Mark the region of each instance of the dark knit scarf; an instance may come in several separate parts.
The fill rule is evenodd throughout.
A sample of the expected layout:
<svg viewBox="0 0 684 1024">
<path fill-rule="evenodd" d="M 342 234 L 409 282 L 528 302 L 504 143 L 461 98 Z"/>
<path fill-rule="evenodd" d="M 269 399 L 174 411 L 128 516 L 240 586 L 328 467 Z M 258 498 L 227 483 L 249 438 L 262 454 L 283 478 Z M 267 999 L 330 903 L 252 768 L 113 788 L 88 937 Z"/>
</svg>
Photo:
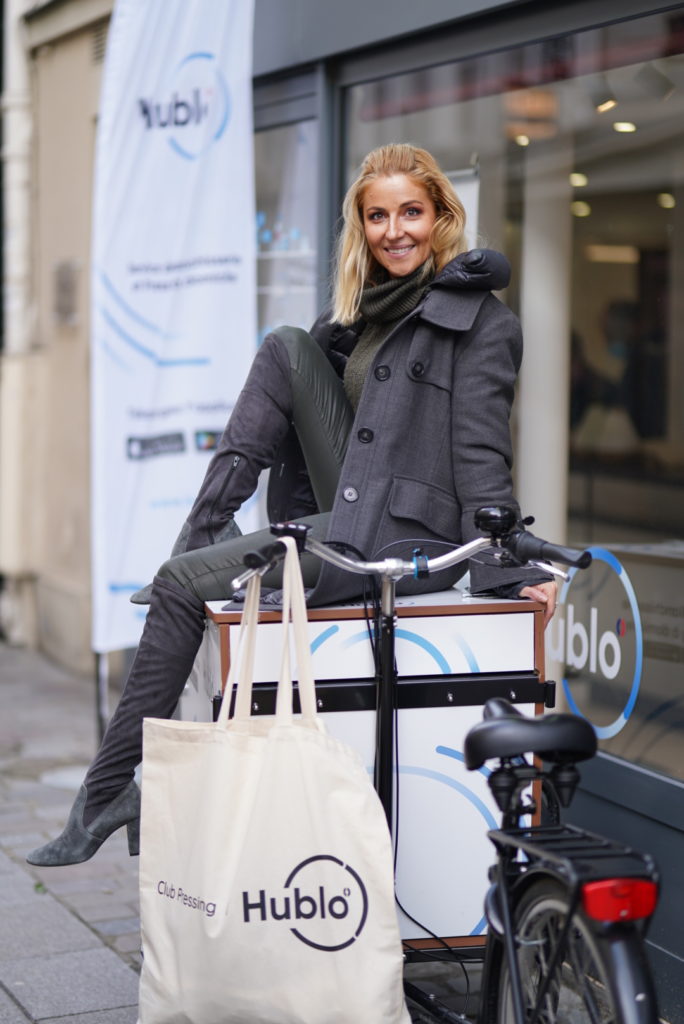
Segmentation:
<svg viewBox="0 0 684 1024">
<path fill-rule="evenodd" d="M 390 278 L 376 285 L 364 288 L 360 302 L 360 312 L 366 324 L 347 362 L 344 374 L 344 388 L 352 407 L 356 411 L 367 375 L 377 351 L 399 321 L 414 309 L 431 283 L 432 274 L 425 274 L 426 267 L 424 263 L 407 277 Z"/>
</svg>

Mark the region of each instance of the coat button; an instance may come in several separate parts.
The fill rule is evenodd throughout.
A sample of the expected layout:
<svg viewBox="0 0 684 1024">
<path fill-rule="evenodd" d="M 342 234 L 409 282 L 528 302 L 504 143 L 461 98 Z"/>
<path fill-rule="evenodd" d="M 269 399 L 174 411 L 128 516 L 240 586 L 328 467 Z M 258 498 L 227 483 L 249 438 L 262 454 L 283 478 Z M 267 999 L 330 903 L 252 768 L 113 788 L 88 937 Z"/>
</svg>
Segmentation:
<svg viewBox="0 0 684 1024">
<path fill-rule="evenodd" d="M 374 373 L 376 378 L 380 381 L 385 381 L 390 378 L 391 372 L 389 366 L 385 365 L 380 365 L 375 369 Z"/>
<path fill-rule="evenodd" d="M 353 487 L 346 487 L 343 492 L 343 497 L 345 501 L 352 503 L 358 500 L 358 491 Z"/>
<path fill-rule="evenodd" d="M 420 362 L 415 362 L 411 368 L 412 373 L 415 377 L 419 377 L 423 375 L 424 371 L 424 365 Z"/>
<path fill-rule="evenodd" d="M 372 442 L 374 435 L 373 431 L 368 428 L 361 428 L 357 434 L 359 441 L 366 444 Z"/>
</svg>

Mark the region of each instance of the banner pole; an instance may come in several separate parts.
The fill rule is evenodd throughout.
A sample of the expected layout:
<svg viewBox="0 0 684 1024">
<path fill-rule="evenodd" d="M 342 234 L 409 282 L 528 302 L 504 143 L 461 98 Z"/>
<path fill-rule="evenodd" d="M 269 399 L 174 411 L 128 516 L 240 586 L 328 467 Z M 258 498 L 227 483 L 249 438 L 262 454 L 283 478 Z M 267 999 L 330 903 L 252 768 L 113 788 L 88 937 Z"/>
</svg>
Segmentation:
<svg viewBox="0 0 684 1024">
<path fill-rule="evenodd" d="M 109 673 L 108 654 L 96 653 L 95 658 L 95 705 L 98 745 L 102 743 L 109 719 Z"/>
</svg>

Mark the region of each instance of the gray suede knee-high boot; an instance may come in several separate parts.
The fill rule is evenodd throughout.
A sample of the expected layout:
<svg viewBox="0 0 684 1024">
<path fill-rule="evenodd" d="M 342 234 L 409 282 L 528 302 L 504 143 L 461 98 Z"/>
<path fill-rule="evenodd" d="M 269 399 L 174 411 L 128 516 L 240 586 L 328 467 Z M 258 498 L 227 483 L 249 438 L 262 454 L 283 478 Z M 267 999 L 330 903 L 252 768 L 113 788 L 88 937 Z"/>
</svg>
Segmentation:
<svg viewBox="0 0 684 1024">
<path fill-rule="evenodd" d="M 269 335 L 258 350 L 244 386 L 238 398 L 189 515 L 187 523 L 187 551 L 214 544 L 240 506 L 255 492 L 261 471 L 271 466 L 278 450 L 289 430 L 292 410 L 292 393 L 288 353 L 277 335 Z"/>
<path fill-rule="evenodd" d="M 241 533 L 232 518 L 242 504 L 254 494 L 261 471 L 272 466 L 277 456 L 284 457 L 284 447 L 294 432 L 302 451 L 309 483 L 300 479 L 297 471 L 292 479 L 282 474 L 287 463 L 280 463 L 279 487 L 269 489 L 269 508 L 278 508 L 275 518 L 292 518 L 331 510 L 354 413 L 345 395 L 343 384 L 317 342 L 302 329 L 283 327 L 268 335 L 258 350 L 244 386 L 239 396 L 188 517 L 173 548 L 172 556 L 207 547 Z M 151 589 L 149 585 L 130 597 L 134 603 L 149 603 Z M 271 500 L 274 490 L 286 495 L 285 502 Z M 290 447 L 290 461 L 299 462 Z"/>
<path fill-rule="evenodd" d="M 137 853 L 140 794 L 133 777 L 142 756 L 142 722 L 144 717 L 168 718 L 172 714 L 189 675 L 203 635 L 205 620 L 203 602 L 174 582 L 156 577 L 153 586 L 150 607 L 138 650 L 121 699 L 111 720 L 99 750 L 87 773 L 62 835 L 26 856 L 29 863 L 40 865 L 59 865 L 76 863 L 89 859 L 110 834 L 125 824 L 128 828 L 130 853 Z"/>
</svg>

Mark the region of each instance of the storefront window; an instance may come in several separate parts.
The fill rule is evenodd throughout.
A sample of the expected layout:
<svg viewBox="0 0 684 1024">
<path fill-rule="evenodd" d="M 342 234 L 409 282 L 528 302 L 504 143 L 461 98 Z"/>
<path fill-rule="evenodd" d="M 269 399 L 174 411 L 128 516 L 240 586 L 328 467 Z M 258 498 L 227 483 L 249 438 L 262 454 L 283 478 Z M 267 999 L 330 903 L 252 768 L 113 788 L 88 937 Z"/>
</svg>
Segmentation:
<svg viewBox="0 0 684 1024">
<path fill-rule="evenodd" d="M 684 207 L 684 7 L 680 9 L 352 87 L 346 96 L 347 174 L 351 178 L 367 150 L 386 142 L 409 141 L 431 150 L 456 183 L 467 182 L 471 226 L 470 243 L 503 249 L 513 264 L 513 283 L 504 298 L 526 321 L 546 322 L 551 301 L 569 313 L 563 327 L 550 329 L 548 343 L 561 349 L 569 370 L 569 541 L 606 551 L 582 586 L 576 576 L 565 592 L 549 644 L 564 662 L 569 701 L 599 725 L 604 749 L 678 778 L 684 778 L 683 762 L 676 755 L 684 707 L 680 682 L 684 651 L 684 598 L 678 585 L 684 566 Z M 542 246 L 558 267 L 559 296 L 537 295 L 524 256 L 529 246 Z M 554 217 L 539 217 L 540 202 L 553 199 Z"/>
<path fill-rule="evenodd" d="M 310 120 L 257 132 L 254 141 L 257 210 L 258 312 L 259 342 L 272 328 L 285 324 L 309 328 L 316 317 L 316 200 L 318 173 L 316 121 Z"/>
</svg>

